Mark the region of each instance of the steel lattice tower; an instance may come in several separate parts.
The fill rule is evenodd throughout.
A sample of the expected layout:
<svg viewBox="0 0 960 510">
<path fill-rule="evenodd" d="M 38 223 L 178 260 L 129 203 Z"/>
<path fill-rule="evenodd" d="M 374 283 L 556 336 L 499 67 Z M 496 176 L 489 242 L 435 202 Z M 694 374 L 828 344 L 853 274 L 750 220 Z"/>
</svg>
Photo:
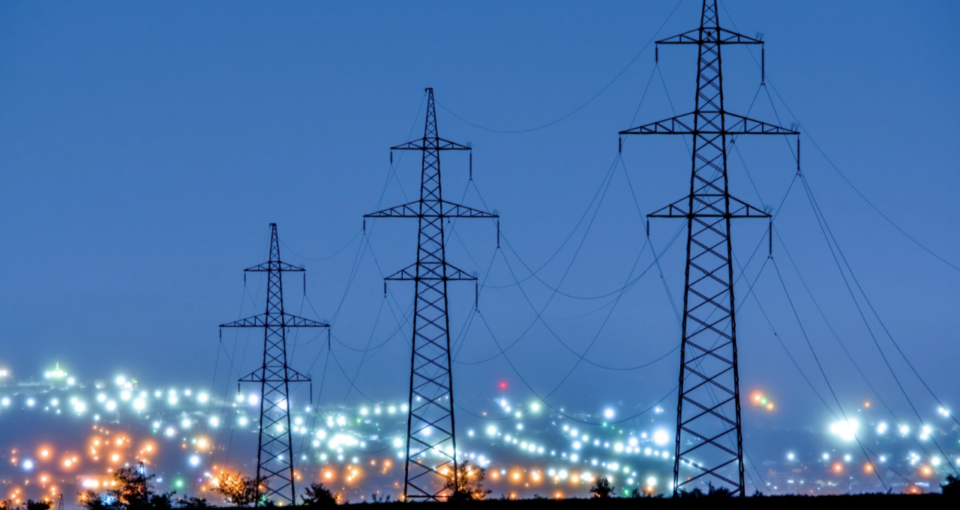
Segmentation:
<svg viewBox="0 0 960 510">
<path fill-rule="evenodd" d="M 476 281 L 475 277 L 445 262 L 444 221 L 450 218 L 499 218 L 496 215 L 443 200 L 441 191 L 440 150 L 468 151 L 472 148 L 438 137 L 433 88 L 427 88 L 427 111 L 423 138 L 394 147 L 390 150 L 422 150 L 422 175 L 420 200 L 369 214 L 363 218 L 417 218 L 419 223 L 417 262 L 386 278 L 387 281 L 415 281 L 415 306 L 408 414 L 408 427 L 405 470 L 404 499 L 439 500 L 449 497 L 450 493 L 444 489 L 444 484 L 451 476 L 456 481 L 457 473 L 453 386 L 451 366 L 447 287 L 449 281 Z"/>
<path fill-rule="evenodd" d="M 263 504 L 263 498 L 275 498 L 274 503 L 295 504 L 296 496 L 294 480 L 289 401 L 290 383 L 310 382 L 310 378 L 289 367 L 286 350 L 286 330 L 293 327 L 310 327 L 329 328 L 327 324 L 291 315 L 284 311 L 282 279 L 282 272 L 304 272 L 305 270 L 280 261 L 277 226 L 272 222 L 269 261 L 243 270 L 247 272 L 267 272 L 267 296 L 265 313 L 221 325 L 220 328 L 264 328 L 263 366 L 239 380 L 242 382 L 259 383 L 261 387 L 260 414 L 257 479 L 258 483 L 257 505 Z"/>
<path fill-rule="evenodd" d="M 704 0 L 700 28 L 656 42 L 667 45 L 695 44 L 699 51 L 695 110 L 691 113 L 622 131 L 621 135 L 650 134 L 693 135 L 692 172 L 689 195 L 649 215 L 653 218 L 685 218 L 688 226 L 681 355 L 674 471 L 674 496 L 685 485 L 707 476 L 720 481 L 735 493 L 744 496 L 744 475 L 741 421 L 731 238 L 731 218 L 770 218 L 768 214 L 731 196 L 728 190 L 727 167 L 727 145 L 735 136 L 761 134 L 797 135 L 797 132 L 724 111 L 721 62 L 721 47 L 730 44 L 764 44 L 760 41 L 719 27 L 716 0 Z M 691 468 L 689 476 L 681 482 L 681 464 Z"/>
</svg>

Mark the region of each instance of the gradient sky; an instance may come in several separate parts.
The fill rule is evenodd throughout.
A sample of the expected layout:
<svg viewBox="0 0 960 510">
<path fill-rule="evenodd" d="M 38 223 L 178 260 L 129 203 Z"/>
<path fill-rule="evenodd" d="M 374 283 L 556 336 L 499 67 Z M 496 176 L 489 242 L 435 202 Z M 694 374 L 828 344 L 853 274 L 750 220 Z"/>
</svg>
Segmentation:
<svg viewBox="0 0 960 510">
<path fill-rule="evenodd" d="M 393 401 L 406 396 L 410 326 L 390 338 L 412 302 L 413 287 L 394 282 L 385 301 L 381 277 L 415 261 L 414 221 L 370 222 L 362 235 L 362 214 L 415 199 L 421 166 L 409 153 L 390 171 L 388 147 L 422 135 L 424 86 L 436 88 L 440 136 L 474 146 L 474 181 L 487 205 L 502 214 L 503 250 L 496 254 L 496 227 L 486 221 L 464 222 L 448 240 L 448 260 L 485 280 L 479 307 L 501 345 L 511 344 L 531 323 L 553 293 L 523 267 L 540 268 L 573 231 L 573 237 L 537 276 L 568 295 L 603 299 L 552 298 L 542 317 L 571 349 L 590 361 L 620 369 L 659 358 L 680 343 L 673 305 L 682 310 L 683 240 L 673 243 L 662 258 L 663 281 L 655 267 L 613 305 L 644 242 L 643 215 L 682 197 L 688 185 L 690 161 L 681 138 L 630 138 L 607 186 L 603 183 L 617 155 L 617 131 L 692 110 L 696 52 L 690 48 L 662 47 L 658 72 L 649 41 L 697 27 L 700 1 L 672 2 L 461 2 L 265 3 L 251 2 L 5 2 L 0 5 L 0 208 L 5 242 L 0 258 L 0 362 L 20 377 L 37 376 L 56 361 L 88 379 L 127 373 L 161 384 L 211 384 L 229 392 L 236 373 L 252 371 L 260 348 L 256 336 L 226 334 L 220 351 L 216 325 L 263 309 L 263 288 L 253 275 L 244 291 L 241 269 L 265 260 L 270 221 L 279 223 L 283 260 L 307 267 L 308 303 L 297 278 L 286 281 L 288 311 L 334 321 L 335 358 L 367 398 Z M 753 117 L 803 127 L 803 171 L 857 279 L 885 325 L 941 400 L 960 411 L 960 390 L 955 383 L 960 273 L 911 242 L 870 207 L 815 148 L 815 142 L 867 199 L 910 235 L 954 265 L 960 265 L 956 217 L 950 213 L 960 181 L 953 152 L 960 106 L 955 94 L 958 64 L 953 47 L 960 6 L 950 2 L 729 2 L 721 10 L 721 25 L 765 37 L 768 88 L 761 90 L 757 49 L 724 48 L 726 107 Z M 740 141 L 730 164 L 731 192 L 746 201 L 775 208 L 780 237 L 773 254 L 811 342 L 844 406 L 877 398 L 846 358 L 791 265 L 788 252 L 828 319 L 879 394 L 900 416 L 912 414 L 850 298 L 799 181 L 779 208 L 796 170 L 789 144 L 773 136 Z M 765 265 L 754 290 L 772 326 L 747 290 L 766 258 L 766 222 L 737 222 L 733 235 L 740 264 L 762 243 L 738 287 L 741 379 L 744 390 L 764 389 L 782 405 L 772 424 L 822 427 L 830 416 L 784 353 L 774 330 L 821 394 L 829 395 L 771 262 Z M 508 355 L 520 376 L 551 403 L 593 413 L 613 404 L 626 412 L 647 407 L 676 385 L 678 352 L 645 369 L 613 371 L 581 363 L 538 321 Z M 496 393 L 496 383 L 525 384 L 502 356 L 477 365 L 500 351 L 477 316 L 466 331 L 455 369 L 459 403 L 474 409 Z M 861 299 L 876 338 L 921 414 L 934 415 L 937 405 L 914 377 Z M 467 156 L 447 153 L 442 158 L 445 198 L 481 207 L 475 188 L 467 189 Z M 293 366 L 320 378 L 324 360 L 321 342 L 304 333 L 297 340 Z M 364 401 L 331 360 L 323 401 Z M 451 295 L 451 327 L 457 334 L 471 315 L 475 289 L 463 283 Z M 652 243 L 662 251 L 681 225 L 662 219 L 652 225 Z M 579 251 L 596 193 L 603 189 L 601 206 Z M 389 340 L 383 347 L 361 359 L 360 350 Z M 634 277 L 654 260 L 644 251 Z"/>
</svg>

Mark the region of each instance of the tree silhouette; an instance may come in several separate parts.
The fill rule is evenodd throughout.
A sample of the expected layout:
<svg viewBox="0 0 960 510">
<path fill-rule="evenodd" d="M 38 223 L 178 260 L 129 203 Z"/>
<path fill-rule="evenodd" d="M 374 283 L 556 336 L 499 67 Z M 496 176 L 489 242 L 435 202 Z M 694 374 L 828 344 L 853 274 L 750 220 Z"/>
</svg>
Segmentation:
<svg viewBox="0 0 960 510">
<path fill-rule="evenodd" d="M 258 494 L 258 483 L 253 478 L 245 477 L 238 473 L 237 475 L 227 474 L 220 476 L 212 489 L 216 493 L 226 498 L 238 507 L 245 507 L 256 502 Z M 259 493 L 264 492 L 265 488 L 264 484 L 260 482 L 261 489 Z"/>
<path fill-rule="evenodd" d="M 92 491 L 88 491 L 80 494 L 82 506 L 88 510 L 143 510 L 147 509 L 168 510 L 173 507 L 171 497 L 175 493 L 157 493 L 153 490 L 151 481 L 156 475 L 147 476 L 137 467 L 127 467 L 116 470 L 113 475 L 112 488 L 104 496 Z"/>
<path fill-rule="evenodd" d="M 950 498 L 960 499 L 960 476 L 948 475 L 945 483 L 940 485 L 943 495 Z"/>
<path fill-rule="evenodd" d="M 445 486 L 446 489 L 452 492 L 449 500 L 453 501 L 483 500 L 491 491 L 485 490 L 482 483 L 485 479 L 485 469 L 484 469 L 469 461 L 465 460 L 455 467 L 456 477 L 453 472 L 447 475 Z"/>
<path fill-rule="evenodd" d="M 305 494 L 302 498 L 302 505 L 308 507 L 324 507 L 335 506 L 340 496 L 333 493 L 321 483 L 313 482 L 304 490 Z"/>
<path fill-rule="evenodd" d="M 593 493 L 595 498 L 602 499 L 606 499 L 611 498 L 615 491 L 615 487 L 610 484 L 609 480 L 605 477 L 598 477 L 589 492 Z"/>
</svg>

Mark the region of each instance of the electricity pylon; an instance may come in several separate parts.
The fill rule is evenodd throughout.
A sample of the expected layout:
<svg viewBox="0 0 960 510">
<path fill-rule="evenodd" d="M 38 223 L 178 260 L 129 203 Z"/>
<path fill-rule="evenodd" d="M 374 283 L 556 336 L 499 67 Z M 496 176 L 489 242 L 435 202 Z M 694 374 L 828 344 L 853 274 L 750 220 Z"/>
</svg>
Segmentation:
<svg viewBox="0 0 960 510">
<path fill-rule="evenodd" d="M 259 436 L 257 462 L 257 507 L 272 497 L 274 503 L 292 505 L 296 502 L 289 404 L 290 383 L 310 382 L 310 378 L 288 367 L 285 336 L 287 328 L 298 327 L 330 328 L 328 324 L 295 316 L 285 312 L 283 302 L 282 272 L 302 272 L 306 270 L 280 261 L 277 225 L 271 222 L 271 235 L 269 261 L 246 269 L 245 272 L 267 272 L 267 296 L 265 313 L 221 325 L 220 328 L 264 328 L 263 366 L 238 381 L 240 382 L 260 383 L 261 387 Z"/>
<path fill-rule="evenodd" d="M 727 112 L 723 104 L 721 47 L 730 44 L 764 44 L 759 40 L 719 27 L 716 0 L 704 0 L 700 28 L 658 41 L 658 45 L 696 45 L 699 51 L 695 110 L 691 113 L 621 131 L 620 135 L 649 134 L 693 135 L 692 172 L 689 195 L 651 214 L 649 218 L 685 218 L 688 226 L 681 360 L 675 446 L 674 495 L 684 486 L 709 475 L 728 486 L 734 494 L 744 495 L 744 474 L 732 257 L 730 231 L 732 218 L 770 218 L 769 214 L 731 196 L 728 190 L 727 167 L 727 144 L 738 135 L 799 135 L 794 131 Z M 681 482 L 680 471 L 682 465 L 692 468 L 689 476 Z"/>
<path fill-rule="evenodd" d="M 451 366 L 447 287 L 448 281 L 476 281 L 475 277 L 445 262 L 444 221 L 450 218 L 499 218 L 493 214 L 443 200 L 441 192 L 440 150 L 468 151 L 472 148 L 438 137 L 433 89 L 427 88 L 427 111 L 423 138 L 394 147 L 390 150 L 422 150 L 422 175 L 420 200 L 369 214 L 363 218 L 417 218 L 419 222 L 417 262 L 386 278 L 390 281 L 414 281 L 416 289 L 408 415 L 408 423 L 405 469 L 404 500 L 443 500 L 452 494 L 444 488 L 448 480 L 458 481 L 453 386 Z"/>
</svg>

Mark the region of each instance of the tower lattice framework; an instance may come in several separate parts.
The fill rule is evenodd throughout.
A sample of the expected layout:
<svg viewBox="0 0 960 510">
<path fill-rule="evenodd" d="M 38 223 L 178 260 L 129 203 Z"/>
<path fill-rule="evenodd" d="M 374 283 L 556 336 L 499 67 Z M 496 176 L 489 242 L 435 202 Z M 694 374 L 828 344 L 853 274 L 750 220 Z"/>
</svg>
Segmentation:
<svg viewBox="0 0 960 510">
<path fill-rule="evenodd" d="M 390 149 L 422 151 L 422 175 L 419 200 L 366 215 L 365 218 L 417 218 L 419 225 L 417 259 L 415 263 L 386 278 L 390 281 L 413 281 L 415 285 L 415 304 L 408 411 L 404 495 L 404 500 L 444 500 L 452 494 L 445 487 L 451 479 L 455 482 L 458 476 L 448 310 L 447 285 L 449 281 L 476 281 L 474 277 L 448 263 L 445 257 L 445 220 L 453 218 L 498 218 L 498 215 L 442 200 L 440 151 L 471 151 L 470 147 L 440 138 L 438 134 L 433 88 L 427 88 L 427 108 L 423 138 L 393 147 Z"/>
<path fill-rule="evenodd" d="M 261 386 L 259 434 L 257 462 L 257 506 L 262 505 L 267 498 L 278 504 L 292 505 L 296 502 L 290 416 L 290 383 L 310 382 L 310 378 L 296 371 L 288 365 L 286 346 L 286 333 L 289 328 L 300 327 L 329 328 L 328 324 L 291 315 L 284 311 L 282 277 L 283 272 L 302 272 L 306 270 L 280 261 L 279 242 L 276 223 L 271 223 L 270 255 L 267 262 L 245 269 L 245 272 L 267 272 L 266 313 L 220 325 L 221 328 L 264 328 L 263 366 L 238 381 L 240 382 L 257 383 Z"/>
<path fill-rule="evenodd" d="M 727 145 L 738 135 L 799 135 L 794 131 L 727 112 L 723 103 L 721 47 L 732 44 L 763 44 L 762 41 L 719 27 L 716 0 L 704 0 L 700 28 L 658 41 L 658 45 L 695 45 L 699 48 L 695 111 L 683 115 L 621 131 L 620 135 L 649 134 L 693 135 L 692 172 L 689 195 L 651 214 L 649 218 L 685 218 L 688 227 L 681 357 L 675 447 L 674 496 L 686 485 L 696 483 L 705 477 L 728 488 L 735 494 L 744 496 L 744 474 L 736 326 L 731 239 L 731 220 L 737 218 L 770 218 L 769 214 L 729 195 L 727 172 Z"/>
</svg>

